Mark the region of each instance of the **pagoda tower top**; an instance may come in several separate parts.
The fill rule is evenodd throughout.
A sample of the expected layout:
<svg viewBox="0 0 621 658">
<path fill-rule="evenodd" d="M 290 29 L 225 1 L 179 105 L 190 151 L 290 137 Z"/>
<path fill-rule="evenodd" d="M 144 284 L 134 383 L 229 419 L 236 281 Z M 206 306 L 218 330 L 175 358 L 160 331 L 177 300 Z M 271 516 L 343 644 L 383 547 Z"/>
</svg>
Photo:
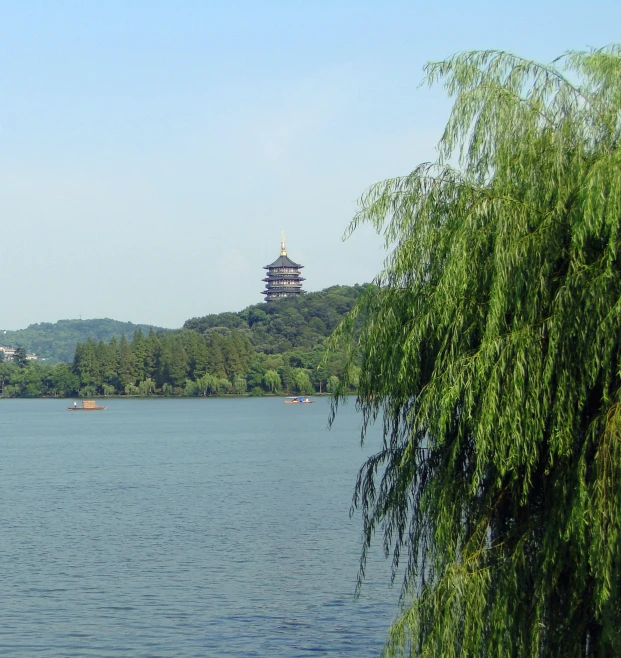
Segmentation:
<svg viewBox="0 0 621 658">
<path fill-rule="evenodd" d="M 262 293 L 268 302 L 284 297 L 299 295 L 302 291 L 302 283 L 304 279 L 299 272 L 304 266 L 294 262 L 287 256 L 285 236 L 283 229 L 281 237 L 281 243 L 280 254 L 276 261 L 264 267 L 268 271 L 267 276 L 263 280 L 266 284 L 266 288 Z"/>
</svg>

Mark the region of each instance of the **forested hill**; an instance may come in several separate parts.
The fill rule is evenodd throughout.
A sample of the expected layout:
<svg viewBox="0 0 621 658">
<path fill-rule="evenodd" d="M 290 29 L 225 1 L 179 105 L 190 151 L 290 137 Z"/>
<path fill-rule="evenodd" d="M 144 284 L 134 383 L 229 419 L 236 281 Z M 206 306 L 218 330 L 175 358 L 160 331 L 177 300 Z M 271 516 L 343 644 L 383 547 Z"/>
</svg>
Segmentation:
<svg viewBox="0 0 621 658">
<path fill-rule="evenodd" d="M 123 335 L 131 336 L 138 328 L 148 334 L 151 325 L 137 324 L 104 318 L 105 319 L 71 320 L 61 320 L 55 323 L 42 323 L 30 325 L 25 329 L 14 331 L 8 331 L 0 337 L 0 344 L 7 347 L 23 347 L 26 351 L 35 353 L 38 357 L 46 359 L 51 362 L 58 361 L 72 362 L 77 343 L 87 341 L 88 337 L 96 341 L 103 340 L 107 342 L 114 336 L 118 339 Z M 162 329 L 158 327 L 152 328 L 157 331 Z"/>
<path fill-rule="evenodd" d="M 280 354 L 293 351 L 305 351 L 320 345 L 332 332 L 369 284 L 349 286 L 334 286 L 318 292 L 313 292 L 294 297 L 287 297 L 273 302 L 254 305 L 236 313 L 229 312 L 193 318 L 185 322 L 184 328 L 193 330 L 205 335 L 216 333 L 225 334 L 232 330 L 240 330 L 247 335 L 256 351 L 266 354 Z"/>
<path fill-rule="evenodd" d="M 321 291 L 248 307 L 242 311 L 217 314 L 188 320 L 181 330 L 142 331 L 137 325 L 107 321 L 67 321 L 53 325 L 36 325 L 18 333 L 22 334 L 40 327 L 46 328 L 48 341 L 54 336 L 47 328 L 77 324 L 84 337 L 74 345 L 67 330 L 65 353 L 56 348 L 55 354 L 73 362 L 50 365 L 22 358 L 0 364 L 0 396 L 7 397 L 69 396 L 76 394 L 86 397 L 102 395 L 166 395 L 201 396 L 222 394 L 257 395 L 286 393 L 306 395 L 336 390 L 345 376 L 349 390 L 355 390 L 359 366 L 347 366 L 341 352 L 326 354 L 325 341 L 365 289 L 364 285 L 337 286 Z M 43 354 L 46 346 L 32 342 L 27 347 Z M 106 341 L 103 327 L 96 324 L 107 322 L 110 338 Z"/>
</svg>

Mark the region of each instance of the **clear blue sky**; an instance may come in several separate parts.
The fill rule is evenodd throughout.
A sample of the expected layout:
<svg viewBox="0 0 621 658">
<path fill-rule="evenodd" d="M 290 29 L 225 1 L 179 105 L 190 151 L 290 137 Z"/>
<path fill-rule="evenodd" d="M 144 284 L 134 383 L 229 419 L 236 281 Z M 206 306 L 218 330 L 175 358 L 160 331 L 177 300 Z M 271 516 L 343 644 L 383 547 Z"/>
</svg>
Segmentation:
<svg viewBox="0 0 621 658">
<path fill-rule="evenodd" d="M 307 290 L 372 280 L 383 262 L 381 239 L 367 228 L 341 241 L 360 194 L 374 181 L 410 171 L 417 163 L 435 158 L 434 149 L 451 106 L 440 89 L 419 88 L 424 64 L 466 49 L 501 48 L 546 62 L 566 51 L 621 41 L 621 1 L 426 2 L 310 0 L 303 1 L 55 1 L 0 2 L 1 101 L 0 106 L 0 207 L 3 296 L 0 308 L 0 329 L 18 329 L 35 322 L 98 316 L 178 328 L 188 317 L 242 308 L 262 300 L 262 266 L 277 258 L 281 228 L 286 231 L 290 257 L 304 264 Z"/>
</svg>

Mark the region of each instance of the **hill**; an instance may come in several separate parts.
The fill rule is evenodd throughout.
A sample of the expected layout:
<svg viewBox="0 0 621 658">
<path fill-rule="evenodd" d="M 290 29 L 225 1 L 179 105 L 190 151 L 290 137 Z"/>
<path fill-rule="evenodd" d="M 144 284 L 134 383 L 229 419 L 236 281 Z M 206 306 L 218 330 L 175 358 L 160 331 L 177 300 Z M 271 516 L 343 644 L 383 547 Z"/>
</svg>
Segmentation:
<svg viewBox="0 0 621 658">
<path fill-rule="evenodd" d="M 345 360 L 341 352 L 332 352 L 326 357 L 324 342 L 366 289 L 366 285 L 336 286 L 321 291 L 250 306 L 242 311 L 215 314 L 189 319 L 180 330 L 145 331 L 138 325 L 111 321 L 66 321 L 52 325 L 36 325 L 16 334 L 41 331 L 55 353 L 64 357 L 74 353 L 72 363 L 43 364 L 39 362 L 0 363 L 0 394 L 5 397 L 67 396 L 77 394 L 84 396 L 115 395 L 195 395 L 293 393 L 304 395 L 335 390 L 343 379 Z M 66 346 L 63 353 L 53 341 L 52 327 L 65 329 Z M 84 332 L 87 336 L 75 344 L 71 343 L 70 327 Z M 357 366 L 347 374 L 348 386 L 355 388 Z M 112 334 L 106 342 L 104 330 Z"/>
<path fill-rule="evenodd" d="M 334 286 L 318 292 L 307 293 L 294 297 L 287 297 L 268 303 L 262 303 L 248 307 L 241 312 L 214 314 L 187 320 L 183 327 L 207 335 L 213 332 L 226 334 L 229 330 L 237 330 L 246 333 L 256 351 L 266 354 L 280 354 L 292 351 L 308 351 L 321 344 L 329 336 L 365 289 L 368 284 L 349 286 Z"/>
<path fill-rule="evenodd" d="M 38 357 L 51 362 L 56 362 L 60 361 L 69 362 L 73 360 L 77 343 L 86 341 L 90 338 L 96 341 L 103 340 L 107 343 L 113 336 L 120 340 L 121 335 L 132 336 L 137 329 L 148 333 L 151 325 L 137 324 L 104 318 L 105 319 L 73 320 L 61 320 L 55 323 L 46 323 L 32 324 L 25 329 L 14 331 L 8 331 L 0 338 L 2 346 L 11 347 L 22 347 L 28 352 L 35 353 Z M 156 332 L 162 328 L 153 327 Z"/>
</svg>

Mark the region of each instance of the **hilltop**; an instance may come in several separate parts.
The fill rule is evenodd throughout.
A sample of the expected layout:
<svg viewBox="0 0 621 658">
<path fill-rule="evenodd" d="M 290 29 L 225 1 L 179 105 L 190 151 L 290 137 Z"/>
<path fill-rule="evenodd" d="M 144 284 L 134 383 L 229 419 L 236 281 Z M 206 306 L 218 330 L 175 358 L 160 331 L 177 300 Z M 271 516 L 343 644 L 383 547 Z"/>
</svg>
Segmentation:
<svg viewBox="0 0 621 658">
<path fill-rule="evenodd" d="M 103 340 L 107 342 L 113 337 L 119 340 L 122 335 L 132 336 L 138 328 L 147 333 L 152 325 L 136 324 L 104 318 L 100 319 L 76 320 L 69 319 L 51 323 L 43 323 L 33 324 L 24 329 L 13 331 L 8 331 L 0 337 L 1 345 L 8 347 L 22 347 L 28 352 L 35 353 L 38 357 L 51 362 L 56 362 L 60 361 L 69 362 L 73 360 L 77 343 L 86 341 L 90 338 L 96 341 Z M 154 331 L 159 331 L 163 328 L 153 327 Z"/>
<path fill-rule="evenodd" d="M 187 320 L 183 327 L 205 335 L 215 332 L 225 334 L 232 330 L 236 330 L 246 333 L 256 351 L 265 354 L 281 354 L 286 352 L 310 350 L 319 345 L 330 335 L 369 284 L 351 286 L 333 286 L 318 292 L 311 292 L 296 296 L 282 298 L 272 302 L 256 304 L 236 313 L 230 312 L 208 315 Z"/>
<path fill-rule="evenodd" d="M 187 320 L 180 330 L 164 330 L 110 320 L 74 321 L 36 325 L 15 334 L 39 336 L 39 354 L 46 346 L 73 363 L 44 364 L 39 362 L 0 364 L 0 390 L 3 397 L 66 396 L 76 394 L 84 396 L 109 395 L 194 395 L 292 393 L 307 394 L 335 390 L 344 375 L 344 355 L 338 351 L 326 355 L 325 341 L 368 286 L 334 286 L 325 290 L 254 305 L 241 311 L 212 314 Z M 87 337 L 70 344 L 72 333 L 78 330 Z M 59 349 L 58 335 L 65 338 L 64 352 Z M 349 387 L 356 377 L 348 374 Z"/>
</svg>

